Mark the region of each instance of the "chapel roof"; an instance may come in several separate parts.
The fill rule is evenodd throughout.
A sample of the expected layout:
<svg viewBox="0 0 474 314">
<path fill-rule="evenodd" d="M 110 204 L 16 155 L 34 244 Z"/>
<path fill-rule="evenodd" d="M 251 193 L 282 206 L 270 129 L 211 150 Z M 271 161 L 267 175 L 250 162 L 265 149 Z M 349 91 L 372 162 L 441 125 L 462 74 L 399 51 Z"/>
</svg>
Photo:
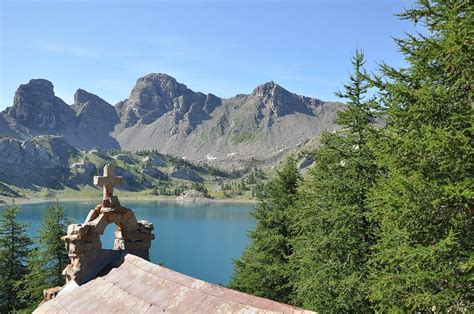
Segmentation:
<svg viewBox="0 0 474 314">
<path fill-rule="evenodd" d="M 75 281 L 71 281 L 63 287 L 55 298 L 41 304 L 33 313 L 92 313 L 115 312 L 122 313 L 126 312 L 143 313 L 173 312 L 212 313 L 220 312 L 259 313 L 311 313 L 311 312 L 288 305 L 240 292 L 194 278 L 152 263 L 131 254 L 126 254 L 118 267 L 113 268 L 107 273 L 79 286 Z"/>
</svg>

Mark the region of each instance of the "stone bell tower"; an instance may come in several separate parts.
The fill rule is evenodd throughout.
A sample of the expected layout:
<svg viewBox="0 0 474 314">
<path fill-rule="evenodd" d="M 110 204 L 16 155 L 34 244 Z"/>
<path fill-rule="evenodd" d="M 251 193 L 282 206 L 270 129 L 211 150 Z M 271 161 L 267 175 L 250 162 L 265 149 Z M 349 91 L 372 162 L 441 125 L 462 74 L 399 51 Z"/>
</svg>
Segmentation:
<svg viewBox="0 0 474 314">
<path fill-rule="evenodd" d="M 119 264 L 125 254 L 129 253 L 140 257 L 149 260 L 149 251 L 154 235 L 152 234 L 153 223 L 143 220 L 137 220 L 132 210 L 121 205 L 117 196 L 113 195 L 113 186 L 124 182 L 124 178 L 115 176 L 115 169 L 113 164 L 107 164 L 104 168 L 104 175 L 94 177 L 94 184 L 103 187 L 103 197 L 101 203 L 91 210 L 83 224 L 70 224 L 66 235 L 61 238 L 65 243 L 71 263 L 67 265 L 63 272 L 67 282 L 74 280 L 80 285 L 94 278 L 107 267 L 113 267 L 114 263 Z M 114 223 L 116 227 L 115 233 L 114 250 L 103 250 L 100 238 L 106 228 L 110 223 Z"/>
</svg>

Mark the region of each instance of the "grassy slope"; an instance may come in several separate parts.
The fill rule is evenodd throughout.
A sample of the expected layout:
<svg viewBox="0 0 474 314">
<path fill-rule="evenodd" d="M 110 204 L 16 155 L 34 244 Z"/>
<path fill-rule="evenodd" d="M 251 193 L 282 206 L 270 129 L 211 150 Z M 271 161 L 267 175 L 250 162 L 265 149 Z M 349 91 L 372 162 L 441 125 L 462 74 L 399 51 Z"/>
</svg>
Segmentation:
<svg viewBox="0 0 474 314">
<path fill-rule="evenodd" d="M 81 200 L 100 200 L 102 196 L 102 190 L 98 188 L 90 186 L 82 186 L 77 190 L 66 188 L 62 190 L 43 189 L 36 192 L 24 189 L 17 189 L 19 193 L 23 197 L 16 197 L 0 196 L 0 204 L 11 203 L 12 199 L 14 199 L 18 202 L 23 203 L 33 203 L 52 200 L 68 201 Z M 154 195 L 151 189 L 135 192 L 120 190 L 116 189 L 115 194 L 119 196 L 120 200 L 124 201 L 129 200 L 167 200 L 172 201 L 176 200 L 176 196 Z M 233 195 L 230 193 L 225 193 L 221 191 L 210 192 L 211 199 L 208 201 L 252 202 L 256 202 L 257 200 L 251 196 L 250 191 L 246 191 L 241 195 Z"/>
<path fill-rule="evenodd" d="M 5 185 L 5 188 L 14 190 L 17 193 L 17 197 L 11 193 L 0 193 L 0 203 L 9 203 L 14 198 L 23 203 L 30 202 L 36 202 L 48 200 L 86 200 L 95 199 L 100 200 L 102 196 L 102 189 L 89 185 L 80 185 L 76 188 L 66 187 L 58 190 L 47 188 L 41 188 L 36 191 Z M 249 184 L 246 190 L 241 190 L 236 187 L 247 174 L 237 177 L 227 178 L 215 175 L 211 175 L 201 168 L 197 166 L 194 170 L 205 179 L 203 184 L 209 192 L 211 200 L 222 201 L 256 202 L 256 198 L 252 196 L 251 190 L 254 184 Z M 175 200 L 177 195 L 155 195 L 153 189 L 142 189 L 135 192 L 116 188 L 116 193 L 122 200 Z M 95 164 L 98 169 L 106 163 L 106 160 L 93 153 L 81 153 L 70 160 L 71 163 L 86 159 Z M 141 157 L 133 155 L 133 158 L 137 160 L 136 164 L 128 164 L 121 160 L 115 160 L 116 165 L 125 169 L 131 172 L 136 176 L 144 176 L 138 171 L 144 166 L 140 161 Z M 155 167 L 167 174 L 174 167 L 178 165 L 172 157 L 160 156 L 166 161 L 166 165 L 162 167 Z M 173 178 L 168 182 L 169 186 L 169 190 L 184 184 L 190 189 L 193 182 L 179 179 Z M 222 184 L 232 185 L 231 190 L 224 191 L 220 188 Z M 158 180 L 145 176 L 147 180 L 155 184 Z M 268 177 L 270 170 L 264 171 Z"/>
</svg>

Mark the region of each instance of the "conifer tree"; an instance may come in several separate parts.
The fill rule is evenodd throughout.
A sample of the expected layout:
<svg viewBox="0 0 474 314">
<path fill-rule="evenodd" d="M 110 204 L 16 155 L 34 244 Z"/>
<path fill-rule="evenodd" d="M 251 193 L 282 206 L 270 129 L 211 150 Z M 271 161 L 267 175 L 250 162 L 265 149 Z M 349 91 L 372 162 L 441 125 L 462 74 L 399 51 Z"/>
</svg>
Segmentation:
<svg viewBox="0 0 474 314">
<path fill-rule="evenodd" d="M 368 220 L 366 201 L 367 195 L 375 180 L 377 172 L 372 142 L 377 130 L 372 124 L 378 109 L 375 101 L 366 97 L 369 86 L 364 69 L 364 55 L 358 50 L 352 60 L 354 72 L 350 77 L 350 81 L 337 95 L 348 100 L 345 110 L 338 114 L 337 122 L 342 127 L 341 131 L 334 133 L 324 133 L 320 147 L 314 153 L 315 166 L 310 172 L 307 184 L 302 187 L 299 200 L 292 210 L 293 226 L 296 237 L 291 241 L 295 251 L 291 258 L 292 279 L 295 290 L 294 303 L 317 311 L 342 312 L 350 311 L 365 312 L 371 307 L 365 292 L 367 279 L 367 262 L 373 240 L 373 228 Z"/>
<path fill-rule="evenodd" d="M 19 222 L 17 217 L 20 207 L 13 202 L 4 209 L 0 218 L 0 312 L 5 313 L 23 308 L 26 303 L 24 299 L 19 296 L 20 292 L 24 287 L 21 283 L 26 273 L 26 261 L 31 241 L 28 235 L 29 223 Z"/>
<path fill-rule="evenodd" d="M 28 273 L 25 279 L 27 283 L 26 287 L 23 292 L 24 296 L 29 298 L 32 306 L 36 306 L 42 296 L 43 289 L 64 285 L 64 278 L 62 275 L 62 271 L 69 262 L 69 260 L 64 243 L 61 239 L 67 232 L 67 227 L 70 223 L 65 215 L 63 206 L 57 201 L 57 202 L 48 208 L 43 218 L 42 225 L 35 240 L 36 248 L 29 254 L 28 261 Z"/>
<path fill-rule="evenodd" d="M 408 67 L 396 69 L 387 65 L 382 66 L 383 76 L 375 80 L 381 91 L 383 105 L 387 108 L 388 126 L 384 131 L 379 157 L 381 165 L 388 170 L 378 181 L 369 201 L 373 212 L 373 220 L 380 226 L 377 232 L 378 241 L 373 247 L 371 262 L 370 296 L 378 311 L 467 312 L 473 308 L 473 295 L 472 276 L 474 232 L 473 205 L 473 144 L 472 129 L 474 77 L 474 7 L 471 0 L 419 0 L 413 8 L 406 11 L 401 17 L 423 25 L 425 29 L 423 34 L 409 35 L 405 38 L 395 40 L 408 62 Z"/>
<path fill-rule="evenodd" d="M 261 200 L 252 213 L 257 222 L 255 228 L 248 234 L 252 242 L 243 253 L 241 258 L 234 261 L 234 272 L 230 287 L 241 291 L 283 302 L 288 302 L 291 295 L 292 288 L 288 279 L 288 257 L 293 253 L 289 241 L 291 236 L 289 228 L 288 209 L 293 205 L 296 198 L 297 189 L 301 179 L 294 159 L 290 157 L 281 169 L 276 171 L 276 175 L 264 188 L 265 198 Z"/>
</svg>

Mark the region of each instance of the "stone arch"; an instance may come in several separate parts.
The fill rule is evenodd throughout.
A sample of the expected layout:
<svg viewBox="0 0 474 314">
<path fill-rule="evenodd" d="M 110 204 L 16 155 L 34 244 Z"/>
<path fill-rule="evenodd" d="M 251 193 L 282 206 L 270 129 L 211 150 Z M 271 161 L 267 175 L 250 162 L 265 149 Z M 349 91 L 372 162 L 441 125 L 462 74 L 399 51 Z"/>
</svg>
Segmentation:
<svg viewBox="0 0 474 314">
<path fill-rule="evenodd" d="M 67 266 L 63 272 L 67 280 L 76 280 L 79 284 L 86 281 L 98 271 L 108 264 L 118 254 L 124 254 L 129 253 L 143 258 L 149 260 L 149 251 L 154 235 L 152 234 L 153 224 L 147 221 L 143 220 L 138 221 L 131 209 L 121 206 L 111 208 L 98 205 L 92 209 L 83 224 L 73 224 L 69 226 L 67 235 L 62 238 L 66 245 L 71 263 Z M 115 233 L 114 250 L 103 250 L 100 238 L 108 224 L 115 224 L 116 228 Z"/>
</svg>

